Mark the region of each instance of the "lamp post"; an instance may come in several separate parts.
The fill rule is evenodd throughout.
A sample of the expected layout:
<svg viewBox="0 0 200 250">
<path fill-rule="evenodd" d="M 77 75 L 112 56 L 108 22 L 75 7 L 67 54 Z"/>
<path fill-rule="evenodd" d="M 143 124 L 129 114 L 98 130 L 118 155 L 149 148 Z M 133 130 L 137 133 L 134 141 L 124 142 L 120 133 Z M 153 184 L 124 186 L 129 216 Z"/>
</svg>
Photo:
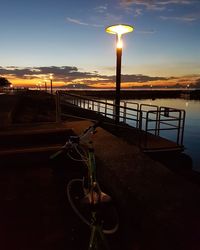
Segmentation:
<svg viewBox="0 0 200 250">
<path fill-rule="evenodd" d="M 38 87 L 39 85 L 39 90 L 41 90 L 41 81 L 39 81 Z"/>
<path fill-rule="evenodd" d="M 120 98 L 121 80 L 121 67 L 122 49 L 122 35 L 133 31 L 133 27 L 129 25 L 123 24 L 118 24 L 116 25 L 109 26 L 106 28 L 106 32 L 111 34 L 115 34 L 117 39 L 116 54 L 117 59 L 116 62 L 116 88 L 115 107 L 115 120 L 116 124 L 119 123 L 120 119 Z"/>
<path fill-rule="evenodd" d="M 54 75 L 50 74 L 50 84 L 51 92 L 51 96 L 53 93 L 52 84 L 53 76 Z"/>
<path fill-rule="evenodd" d="M 46 78 L 44 78 L 44 84 L 45 92 L 47 92 L 47 85 Z"/>
</svg>

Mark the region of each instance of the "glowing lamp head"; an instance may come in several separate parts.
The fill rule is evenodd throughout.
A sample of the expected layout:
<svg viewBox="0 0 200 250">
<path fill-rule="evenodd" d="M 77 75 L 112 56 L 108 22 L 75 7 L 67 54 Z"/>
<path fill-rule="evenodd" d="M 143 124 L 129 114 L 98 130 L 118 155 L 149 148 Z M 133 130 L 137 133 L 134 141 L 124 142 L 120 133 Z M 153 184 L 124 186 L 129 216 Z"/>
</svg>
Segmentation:
<svg viewBox="0 0 200 250">
<path fill-rule="evenodd" d="M 49 77 L 51 81 L 53 78 L 53 74 L 49 74 L 51 75 Z"/>
<path fill-rule="evenodd" d="M 116 34 L 117 36 L 117 48 L 122 48 L 122 35 L 133 31 L 134 27 L 129 25 L 123 24 L 119 24 L 115 25 L 109 26 L 106 28 L 106 32 L 112 34 Z"/>
<path fill-rule="evenodd" d="M 120 35 L 134 31 L 133 30 L 133 26 L 128 25 L 124 24 L 118 24 L 116 25 L 109 26 L 106 28 L 106 32 L 108 33 Z"/>
</svg>

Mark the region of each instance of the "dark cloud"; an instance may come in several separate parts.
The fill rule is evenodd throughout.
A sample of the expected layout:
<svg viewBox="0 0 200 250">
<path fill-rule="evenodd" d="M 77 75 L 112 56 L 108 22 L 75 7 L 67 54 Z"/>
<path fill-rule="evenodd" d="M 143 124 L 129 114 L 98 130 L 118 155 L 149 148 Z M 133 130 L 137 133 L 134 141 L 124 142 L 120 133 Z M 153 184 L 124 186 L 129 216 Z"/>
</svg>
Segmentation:
<svg viewBox="0 0 200 250">
<path fill-rule="evenodd" d="M 0 74 L 12 74 L 18 76 L 30 75 L 41 74 L 53 74 L 58 75 L 63 74 L 65 75 L 66 73 L 75 72 L 79 70 L 75 67 L 67 66 L 55 67 L 57 66 L 45 67 L 29 67 L 21 68 L 12 66 L 10 67 L 0 67 Z"/>
<path fill-rule="evenodd" d="M 142 82 L 140 83 L 146 82 L 160 80 L 166 80 L 169 78 L 161 77 L 153 77 L 140 74 L 131 74 L 123 75 L 122 73 L 121 78 L 121 82 Z M 116 76 L 114 75 L 111 76 L 101 75 L 101 77 L 99 77 L 98 82 L 105 83 L 111 82 L 115 82 L 116 78 Z M 92 83 L 89 79 L 87 82 L 88 83 Z"/>
<path fill-rule="evenodd" d="M 20 68 L 12 66 L 10 67 L 0 67 L 0 74 L 3 75 L 13 75 L 13 76 L 26 79 L 27 78 L 34 78 L 38 76 L 40 79 L 41 75 L 48 75 L 53 74 L 55 80 L 70 81 L 81 78 L 86 77 L 93 77 L 97 75 L 97 73 L 84 72 L 80 72 L 77 67 L 71 66 L 63 66 L 59 67 L 55 66 L 47 67 L 32 67 Z"/>
<path fill-rule="evenodd" d="M 90 85 L 98 83 L 104 84 L 107 83 L 114 83 L 116 78 L 115 75 L 107 76 L 109 75 L 100 75 L 97 71 L 91 72 L 81 72 L 77 67 L 71 66 L 65 66 L 57 67 L 59 66 L 43 67 L 34 67 L 20 68 L 12 66 L 13 67 L 0 67 L 0 75 L 11 75 L 18 78 L 29 79 L 45 77 L 47 77 L 51 74 L 53 74 L 53 77 L 55 81 L 71 82 L 80 81 L 80 80 L 86 84 L 90 84 Z M 168 78 L 160 77 L 152 77 L 139 74 L 136 75 L 133 74 L 129 75 L 123 75 L 121 76 L 122 82 L 141 82 L 141 83 L 150 81 L 161 80 L 165 80 Z"/>
<path fill-rule="evenodd" d="M 6 76 L 6 74 L 11 75 L 13 75 L 17 77 L 24 78 L 24 75 L 30 74 L 31 70 L 30 72 L 30 68 L 19 68 L 12 66 L 10 67 L 0 67 L 0 74 L 3 75 L 5 74 Z"/>
<path fill-rule="evenodd" d="M 161 80 L 165 80 L 168 78 L 160 77 L 152 77 L 144 75 L 139 74 L 137 75 L 122 75 L 122 82 L 145 82 L 152 81 Z"/>
</svg>

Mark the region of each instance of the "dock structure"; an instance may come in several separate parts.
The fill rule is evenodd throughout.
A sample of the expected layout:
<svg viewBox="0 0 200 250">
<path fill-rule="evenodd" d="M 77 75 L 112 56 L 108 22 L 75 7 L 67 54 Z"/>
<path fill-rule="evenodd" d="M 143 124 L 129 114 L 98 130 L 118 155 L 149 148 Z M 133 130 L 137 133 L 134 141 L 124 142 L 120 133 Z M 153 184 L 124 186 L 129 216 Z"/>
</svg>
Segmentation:
<svg viewBox="0 0 200 250">
<path fill-rule="evenodd" d="M 83 96 L 71 94 L 61 91 L 57 93 L 56 101 L 57 105 L 57 118 L 59 121 L 63 117 L 75 116 L 87 119 L 88 118 L 95 120 L 102 120 L 106 124 L 110 124 L 110 129 L 113 126 L 119 129 L 129 130 L 129 134 L 132 133 L 132 141 L 134 141 L 136 145 L 140 146 L 142 150 L 146 152 L 169 151 L 183 151 L 184 149 L 183 141 L 185 120 L 185 111 L 179 109 L 168 107 L 160 107 L 153 105 L 141 104 L 130 102 L 124 102 L 120 107 L 120 121 L 117 125 L 115 122 L 115 106 L 112 101 L 93 99 Z M 171 139 L 161 136 L 167 132 L 173 134 L 173 139 Z M 132 107 L 128 106 L 130 103 Z"/>
<path fill-rule="evenodd" d="M 50 155 L 61 147 L 69 135 L 79 134 L 92 123 L 78 119 L 77 115 L 93 120 L 101 119 L 101 115 L 89 109 L 88 110 L 72 105 L 62 105 L 61 109 L 68 112 L 69 116 L 64 122 L 16 124 L 3 129 L 0 134 L 0 156 L 1 160 L 0 177 L 1 192 L 0 196 L 1 208 L 0 218 L 2 230 L 0 249 L 15 249 L 19 248 L 28 249 L 87 249 L 88 237 L 88 228 L 82 225 L 70 207 L 64 194 L 66 183 L 75 177 L 80 177 L 80 162 L 75 162 L 63 156 L 52 163 L 49 159 Z M 98 165 L 98 178 L 105 190 L 111 194 L 119 211 L 120 219 L 120 226 L 118 234 L 111 237 L 111 249 L 119 250 L 132 250 L 136 249 L 149 250 L 189 250 L 200 250 L 200 186 L 199 178 L 196 183 L 191 179 L 186 179 L 182 176 L 175 173 L 157 161 L 152 160 L 148 155 L 143 153 L 138 146 L 128 143 L 145 136 L 145 131 L 139 136 L 140 129 L 124 125 L 115 127 L 111 122 L 112 118 L 104 117 L 106 128 L 100 127 L 95 135 L 94 142 L 96 161 Z"/>
<path fill-rule="evenodd" d="M 49 159 L 50 155 L 58 150 L 68 136 L 72 134 L 80 134 L 93 123 L 86 121 L 64 121 L 66 122 L 21 127 L 5 132 L 0 132 L 1 150 L 1 167 L 0 184 L 5 193 L 0 195 L 0 201 L 6 209 L 0 216 L 4 228 L 9 223 L 10 231 L 4 231 L 5 236 L 1 241 L 1 245 L 29 248 L 30 249 L 48 248 L 52 246 L 59 250 L 65 246 L 71 249 L 82 249 L 88 242 L 87 233 L 88 229 L 84 227 L 76 217 L 63 195 L 66 182 L 80 175 L 79 163 L 71 161 L 63 156 L 52 163 Z M 166 250 L 170 249 L 177 250 L 200 249 L 200 219 L 199 215 L 200 203 L 200 186 L 177 175 L 158 162 L 154 161 L 145 154 L 135 145 L 131 145 L 124 140 L 102 128 L 98 128 L 94 138 L 95 155 L 98 168 L 98 177 L 103 186 L 113 197 L 120 214 L 120 229 L 116 236 L 111 237 L 111 249 L 120 249 L 131 250 L 135 249 L 152 250 Z M 10 207 L 12 204 L 12 212 Z"/>
</svg>

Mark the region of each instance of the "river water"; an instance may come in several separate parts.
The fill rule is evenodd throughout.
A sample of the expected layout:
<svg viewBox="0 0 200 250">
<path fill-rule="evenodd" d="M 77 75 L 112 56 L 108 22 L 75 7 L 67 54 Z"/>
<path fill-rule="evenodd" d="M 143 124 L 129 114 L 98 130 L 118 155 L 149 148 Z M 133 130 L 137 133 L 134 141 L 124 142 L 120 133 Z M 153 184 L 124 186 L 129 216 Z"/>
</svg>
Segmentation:
<svg viewBox="0 0 200 250">
<path fill-rule="evenodd" d="M 199 172 L 200 172 L 200 100 L 177 99 L 154 99 L 156 100 L 148 99 L 141 99 L 137 100 L 133 99 L 135 100 L 129 100 L 130 102 L 145 103 L 143 104 L 162 106 L 170 107 L 180 109 L 184 109 L 186 112 L 185 128 L 184 135 L 184 139 L 183 143 L 185 147 L 185 151 L 184 152 L 189 155 L 192 158 L 193 162 L 193 169 Z"/>
</svg>

